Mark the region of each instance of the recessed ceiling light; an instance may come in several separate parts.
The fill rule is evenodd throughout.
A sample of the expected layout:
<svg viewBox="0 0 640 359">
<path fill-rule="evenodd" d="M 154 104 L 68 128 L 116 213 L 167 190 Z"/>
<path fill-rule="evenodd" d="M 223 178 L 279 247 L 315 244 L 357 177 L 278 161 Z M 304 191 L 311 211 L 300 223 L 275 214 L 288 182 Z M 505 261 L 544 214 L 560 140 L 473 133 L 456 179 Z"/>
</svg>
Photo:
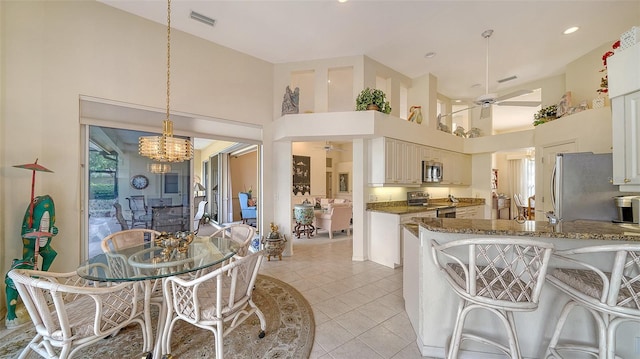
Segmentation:
<svg viewBox="0 0 640 359">
<path fill-rule="evenodd" d="M 436 56 L 436 52 L 429 52 L 427 53 L 426 53 L 424 57 L 427 58 L 432 58 Z"/>
<path fill-rule="evenodd" d="M 338 2 L 343 3 L 347 2 L 349 0 L 338 0 Z"/>
<path fill-rule="evenodd" d="M 454 100 L 455 103 L 459 103 L 463 102 L 459 99 Z"/>
<path fill-rule="evenodd" d="M 566 35 L 569 34 L 574 33 L 574 32 L 578 31 L 579 27 L 575 26 L 573 27 L 568 28 L 562 33 Z"/>
</svg>

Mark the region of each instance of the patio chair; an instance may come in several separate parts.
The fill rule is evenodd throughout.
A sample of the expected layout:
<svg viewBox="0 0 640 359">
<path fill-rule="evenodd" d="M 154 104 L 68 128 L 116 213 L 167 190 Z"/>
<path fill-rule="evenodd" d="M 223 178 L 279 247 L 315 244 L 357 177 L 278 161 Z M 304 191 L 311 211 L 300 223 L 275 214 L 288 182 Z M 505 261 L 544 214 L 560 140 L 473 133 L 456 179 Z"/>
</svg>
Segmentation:
<svg viewBox="0 0 640 359">
<path fill-rule="evenodd" d="M 169 308 L 167 320 L 162 337 L 162 346 L 163 358 L 171 358 L 171 340 L 172 332 L 177 321 L 181 320 L 212 332 L 214 336 L 216 353 L 215 358 L 223 359 L 223 338 L 231 332 L 252 315 L 256 314 L 260 321 L 260 331 L 257 336 L 262 339 L 265 335 L 266 323 L 264 315 L 252 300 L 254 286 L 263 257 L 263 252 L 257 252 L 237 259 L 213 271 L 189 281 L 179 277 L 170 277 L 165 280 L 164 287 L 165 299 Z"/>
<path fill-rule="evenodd" d="M 196 234 L 197 233 L 199 229 L 205 212 L 205 208 L 208 202 L 205 200 L 201 200 L 198 205 L 198 209 L 195 215 L 194 214 L 193 229 Z"/>
<path fill-rule="evenodd" d="M 114 335 L 123 328 L 133 323 L 139 324 L 142 331 L 144 352 L 151 350 L 143 315 L 144 309 L 142 287 L 139 283 L 129 282 L 115 284 L 97 283 L 80 278 L 76 272 L 62 273 L 21 269 L 13 269 L 8 274 L 13 281 L 23 301 L 36 330 L 36 335 L 20 354 L 19 358 L 26 358 L 32 350 L 45 358 L 69 358 L 76 354 L 78 350 L 98 342 L 109 336 Z M 109 270 L 105 267 L 96 268 L 92 270 Z"/>
<path fill-rule="evenodd" d="M 148 212 L 148 208 L 146 203 L 144 195 L 133 195 L 126 198 L 128 200 L 129 208 L 131 212 L 131 228 L 134 228 L 140 226 L 144 228 L 148 228 L 151 218 Z"/>
</svg>

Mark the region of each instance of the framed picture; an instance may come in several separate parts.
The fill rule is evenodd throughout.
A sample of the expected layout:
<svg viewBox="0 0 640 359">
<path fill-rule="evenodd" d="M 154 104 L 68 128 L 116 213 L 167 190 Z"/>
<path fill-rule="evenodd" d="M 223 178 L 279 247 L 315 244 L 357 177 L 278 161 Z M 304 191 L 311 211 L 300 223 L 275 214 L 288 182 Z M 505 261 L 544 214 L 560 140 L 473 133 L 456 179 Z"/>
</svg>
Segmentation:
<svg viewBox="0 0 640 359">
<path fill-rule="evenodd" d="M 339 192 L 349 192 L 349 174 L 347 173 L 339 173 L 338 178 L 339 176 Z"/>
<path fill-rule="evenodd" d="M 310 174 L 311 170 L 310 163 L 310 157 L 306 156 L 302 156 L 294 155 L 293 158 L 293 195 L 303 194 L 302 195 L 311 193 L 310 188 Z"/>
</svg>

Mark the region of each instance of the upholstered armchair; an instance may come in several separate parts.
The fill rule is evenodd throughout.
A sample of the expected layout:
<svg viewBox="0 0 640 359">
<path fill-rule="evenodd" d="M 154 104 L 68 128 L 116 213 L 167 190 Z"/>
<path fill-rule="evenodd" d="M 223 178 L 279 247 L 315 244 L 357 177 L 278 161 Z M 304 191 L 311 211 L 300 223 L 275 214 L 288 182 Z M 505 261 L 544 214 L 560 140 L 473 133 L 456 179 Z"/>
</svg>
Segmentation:
<svg viewBox="0 0 640 359">
<path fill-rule="evenodd" d="M 240 205 L 242 222 L 243 224 L 247 224 L 248 220 L 252 219 L 255 220 L 257 219 L 257 208 L 255 204 L 251 206 L 249 204 L 249 194 L 244 192 L 239 192 L 238 196 Z"/>
<path fill-rule="evenodd" d="M 332 204 L 328 204 L 326 208 L 322 211 L 318 211 L 315 213 L 316 229 L 320 228 L 329 231 L 329 238 L 333 239 L 333 231 L 346 230 L 348 235 L 350 235 L 350 230 L 352 214 L 352 207 L 350 203 L 334 203 Z"/>
</svg>

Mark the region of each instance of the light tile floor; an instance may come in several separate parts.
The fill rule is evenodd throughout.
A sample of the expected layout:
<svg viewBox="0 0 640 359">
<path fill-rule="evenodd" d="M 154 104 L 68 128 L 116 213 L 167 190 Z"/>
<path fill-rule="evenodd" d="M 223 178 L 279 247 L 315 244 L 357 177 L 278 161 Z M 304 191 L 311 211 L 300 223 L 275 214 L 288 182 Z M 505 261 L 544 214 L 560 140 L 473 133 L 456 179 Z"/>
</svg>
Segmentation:
<svg viewBox="0 0 640 359">
<path fill-rule="evenodd" d="M 290 284 L 303 294 L 312 306 L 316 323 L 315 340 L 310 358 L 327 359 L 370 358 L 391 358 L 395 359 L 422 358 L 417 346 L 415 333 L 404 310 L 404 301 L 402 295 L 402 268 L 392 269 L 369 261 L 361 262 L 352 260 L 352 240 L 343 233 L 335 235 L 333 240 L 329 240 L 328 234 L 321 234 L 311 239 L 302 238 L 294 240 L 294 255 L 262 262 L 261 273 L 275 277 Z"/>
</svg>

